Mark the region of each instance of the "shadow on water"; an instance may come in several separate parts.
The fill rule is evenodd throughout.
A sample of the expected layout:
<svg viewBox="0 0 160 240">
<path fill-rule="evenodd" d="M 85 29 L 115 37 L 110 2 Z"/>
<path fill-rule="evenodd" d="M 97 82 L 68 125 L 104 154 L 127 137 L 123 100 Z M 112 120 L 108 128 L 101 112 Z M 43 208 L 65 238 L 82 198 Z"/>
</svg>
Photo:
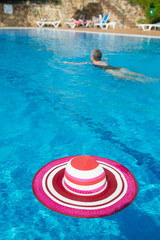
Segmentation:
<svg viewBox="0 0 160 240">
<path fill-rule="evenodd" d="M 87 123 L 87 124 L 90 129 L 91 130 L 98 134 L 101 139 L 104 140 L 108 141 L 119 148 L 122 151 L 133 157 L 133 158 L 137 160 L 137 164 L 140 166 L 146 164 L 148 165 L 150 170 L 155 174 L 156 174 L 157 178 L 160 179 L 160 169 L 156 164 L 156 159 L 149 153 L 143 153 L 137 150 L 133 149 L 129 147 L 125 144 L 118 140 L 116 140 L 114 134 L 110 131 L 106 130 L 104 126 L 98 126 L 97 124 L 93 123 L 92 119 L 86 118 L 83 116 L 81 116 L 76 118 L 78 119 L 80 118 L 83 122 Z"/>
</svg>

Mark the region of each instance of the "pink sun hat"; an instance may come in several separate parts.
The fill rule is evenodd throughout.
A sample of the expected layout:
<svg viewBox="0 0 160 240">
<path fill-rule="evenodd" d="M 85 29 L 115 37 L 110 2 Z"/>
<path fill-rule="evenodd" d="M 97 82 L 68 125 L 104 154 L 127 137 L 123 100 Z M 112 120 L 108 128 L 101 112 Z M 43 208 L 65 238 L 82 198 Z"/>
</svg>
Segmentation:
<svg viewBox="0 0 160 240">
<path fill-rule="evenodd" d="M 74 217 L 81 217 L 86 218 L 101 217 L 110 215 L 121 210 L 130 204 L 136 197 L 138 189 L 136 180 L 130 171 L 119 163 L 105 158 L 88 156 L 82 155 L 83 156 L 68 157 L 62 158 L 51 162 L 40 169 L 34 177 L 32 187 L 36 198 L 44 205 L 50 209 L 59 213 Z"/>
</svg>

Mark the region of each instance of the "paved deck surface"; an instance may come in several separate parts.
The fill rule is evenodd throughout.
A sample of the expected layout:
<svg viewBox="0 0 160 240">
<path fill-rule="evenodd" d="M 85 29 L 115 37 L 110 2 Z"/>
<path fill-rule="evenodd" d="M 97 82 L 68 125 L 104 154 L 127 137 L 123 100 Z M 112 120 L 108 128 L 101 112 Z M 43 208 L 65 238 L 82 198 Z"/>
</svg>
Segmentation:
<svg viewBox="0 0 160 240">
<path fill-rule="evenodd" d="M 87 28 L 77 27 L 73 29 L 71 28 L 61 27 L 57 27 L 59 28 L 53 28 L 51 29 L 56 29 L 74 31 L 80 31 L 95 32 L 99 32 L 116 34 L 133 35 L 147 36 L 151 37 L 153 37 L 151 36 L 160 38 L 160 30 L 156 30 L 144 31 L 140 29 L 136 28 L 130 29 L 117 29 L 119 28 L 113 29 L 106 29 L 108 30 L 97 28 Z M 0 29 L 4 28 L 6 29 L 13 28 L 11 29 L 18 28 L 23 28 L 21 27 L 0 27 Z M 27 27 L 22 27 L 25 29 L 27 29 Z M 35 27 L 31 28 L 34 29 L 34 28 Z M 36 28 L 38 28 L 37 26 Z"/>
<path fill-rule="evenodd" d="M 80 31 L 97 32 L 112 33 L 121 34 L 138 35 L 160 37 L 160 30 L 156 30 L 144 31 L 140 29 L 136 28 L 132 29 L 110 29 L 104 30 L 106 29 L 92 28 L 82 28 L 78 27 L 73 29 L 68 28 L 64 28 L 60 27 L 59 29 L 61 29 L 76 30 Z"/>
</svg>

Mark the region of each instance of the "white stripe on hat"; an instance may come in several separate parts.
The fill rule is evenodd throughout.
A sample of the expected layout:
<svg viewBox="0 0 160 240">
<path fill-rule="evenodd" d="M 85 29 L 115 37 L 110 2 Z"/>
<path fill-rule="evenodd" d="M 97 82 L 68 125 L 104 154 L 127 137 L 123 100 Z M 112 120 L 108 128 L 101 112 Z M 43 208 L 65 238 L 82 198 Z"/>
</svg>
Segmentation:
<svg viewBox="0 0 160 240">
<path fill-rule="evenodd" d="M 68 164 L 67 162 L 66 170 L 70 175 L 77 178 L 86 179 L 90 179 L 100 176 L 104 171 L 104 170 L 101 165 L 98 165 L 95 169 L 91 170 L 84 171 L 76 169 L 77 168 L 72 167 L 71 162 L 70 164 L 71 160 Z"/>
</svg>

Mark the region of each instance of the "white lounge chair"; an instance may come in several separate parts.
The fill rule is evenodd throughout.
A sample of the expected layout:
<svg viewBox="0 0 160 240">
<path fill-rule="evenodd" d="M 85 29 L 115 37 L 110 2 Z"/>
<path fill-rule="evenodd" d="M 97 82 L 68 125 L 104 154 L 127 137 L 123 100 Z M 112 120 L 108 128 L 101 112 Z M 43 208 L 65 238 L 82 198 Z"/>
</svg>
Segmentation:
<svg viewBox="0 0 160 240">
<path fill-rule="evenodd" d="M 94 27 L 97 27 L 98 26 L 103 29 L 106 28 L 104 29 L 108 29 L 109 26 L 111 26 L 115 29 L 116 22 L 111 22 L 107 23 L 108 19 L 109 19 L 109 15 L 105 15 L 103 19 L 99 21 L 94 23 Z"/>
<path fill-rule="evenodd" d="M 114 30 L 117 22 L 108 22 L 110 23 L 106 23 L 106 27 L 101 27 L 107 29 L 108 29 L 109 25 L 110 27 L 111 25 Z"/>
<path fill-rule="evenodd" d="M 67 26 L 65 27 L 75 28 L 76 25 L 75 22 L 65 22 L 63 23 Z"/>
<path fill-rule="evenodd" d="M 53 27 L 52 26 L 56 28 L 59 26 L 60 22 L 60 20 L 56 21 L 47 21 L 41 20 L 43 21 L 37 21 L 36 23 L 38 27 L 44 27 L 45 25 L 49 26 Z"/>
<path fill-rule="evenodd" d="M 136 25 L 139 29 L 140 27 L 145 31 L 149 31 L 153 28 L 156 28 L 154 29 L 159 28 L 160 28 L 160 23 L 155 23 L 157 24 L 136 24 Z"/>
<path fill-rule="evenodd" d="M 94 22 L 94 27 L 100 26 L 99 27 L 103 28 L 103 26 L 105 26 L 109 18 L 109 14 L 108 14 L 104 16 L 102 20 L 100 17 L 98 22 Z"/>
</svg>

